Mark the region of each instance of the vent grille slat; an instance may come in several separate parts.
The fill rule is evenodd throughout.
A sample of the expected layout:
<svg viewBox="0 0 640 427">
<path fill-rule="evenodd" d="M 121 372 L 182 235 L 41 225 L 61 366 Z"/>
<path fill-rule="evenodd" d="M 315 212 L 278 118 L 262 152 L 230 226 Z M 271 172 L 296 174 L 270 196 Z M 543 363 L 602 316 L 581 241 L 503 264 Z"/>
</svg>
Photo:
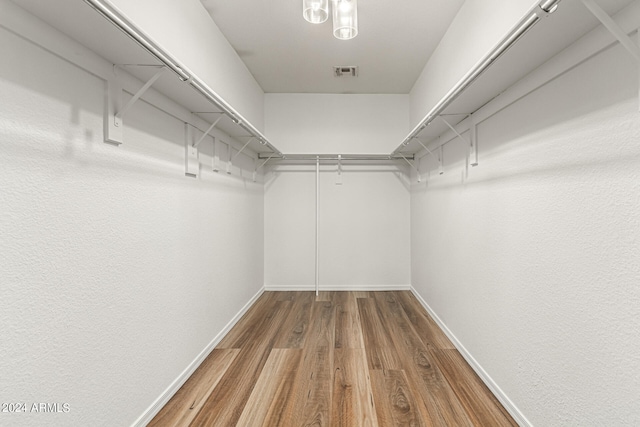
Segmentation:
<svg viewBox="0 0 640 427">
<path fill-rule="evenodd" d="M 334 76 L 337 77 L 357 77 L 358 75 L 358 66 L 335 66 L 333 67 L 334 71 Z"/>
</svg>

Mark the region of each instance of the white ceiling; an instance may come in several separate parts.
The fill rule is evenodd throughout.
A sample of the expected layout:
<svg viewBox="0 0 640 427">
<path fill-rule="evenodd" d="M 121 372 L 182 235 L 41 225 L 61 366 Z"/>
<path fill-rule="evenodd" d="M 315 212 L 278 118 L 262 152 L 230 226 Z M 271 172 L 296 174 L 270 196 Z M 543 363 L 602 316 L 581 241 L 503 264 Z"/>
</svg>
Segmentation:
<svg viewBox="0 0 640 427">
<path fill-rule="evenodd" d="M 428 59 L 451 23 L 464 0 L 359 0 L 358 7 L 359 33 L 355 39 L 344 41 L 333 38 L 331 16 L 324 24 L 310 24 L 302 18 L 302 0 L 200 0 L 214 21 L 242 59 L 264 91 L 270 93 L 409 93 Z M 333 76 L 333 66 L 359 66 L 359 77 L 338 78 Z"/>
</svg>

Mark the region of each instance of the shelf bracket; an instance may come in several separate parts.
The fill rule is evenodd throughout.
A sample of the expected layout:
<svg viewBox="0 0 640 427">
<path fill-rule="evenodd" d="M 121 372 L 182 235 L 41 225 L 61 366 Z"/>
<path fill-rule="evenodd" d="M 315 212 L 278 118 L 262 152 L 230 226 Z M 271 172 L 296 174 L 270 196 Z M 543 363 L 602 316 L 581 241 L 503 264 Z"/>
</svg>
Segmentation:
<svg viewBox="0 0 640 427">
<path fill-rule="evenodd" d="M 342 157 L 339 153 L 338 158 L 337 171 L 337 175 L 335 185 L 341 185 L 343 184 L 342 177 Z"/>
<path fill-rule="evenodd" d="M 466 145 L 468 142 L 455 128 L 455 127 L 450 124 L 442 115 L 437 116 L 451 129 L 454 134 L 464 142 L 465 142 Z M 468 117 L 472 116 L 469 113 Z"/>
<path fill-rule="evenodd" d="M 122 96 L 123 88 L 121 83 L 117 79 L 107 80 L 107 104 L 105 110 L 105 124 L 104 128 L 105 136 L 105 142 L 117 145 L 123 144 L 123 116 L 133 105 L 153 84 L 162 74 L 167 68 L 161 65 L 160 68 L 153 77 L 146 82 L 132 97 L 123 107 L 122 104 Z"/>
<path fill-rule="evenodd" d="M 193 134 L 192 127 L 189 123 L 185 123 L 185 176 L 192 177 L 197 177 L 199 168 L 198 151 L 197 147 L 194 146 L 192 142 L 193 138 Z"/>
<path fill-rule="evenodd" d="M 419 138 L 415 137 L 412 138 L 418 141 L 418 142 L 427 152 L 430 155 L 438 162 L 438 167 L 439 173 L 441 176 L 444 172 L 443 169 L 442 158 L 443 148 L 441 145 L 439 148 L 439 156 L 437 156 L 428 148 L 426 146 Z"/>
<path fill-rule="evenodd" d="M 635 59 L 640 62 L 640 48 L 614 20 L 593 0 L 582 0 L 582 2 L 587 9 L 601 22 L 606 29 L 614 35 L 614 36 Z"/>
<path fill-rule="evenodd" d="M 257 168 L 253 167 L 255 168 L 252 174 L 252 181 L 255 182 L 256 182 L 257 178 Z M 255 157 L 253 161 L 253 163 L 255 167 L 255 163 L 256 164 L 258 160 Z"/>
<path fill-rule="evenodd" d="M 275 153 L 273 153 L 257 167 L 255 168 L 256 172 L 261 168 L 275 156 Z"/>
<path fill-rule="evenodd" d="M 218 143 L 216 137 L 213 137 L 213 144 L 212 165 L 212 171 L 215 172 L 219 172 L 220 170 L 219 164 Z"/>
<path fill-rule="evenodd" d="M 436 161 L 439 161 L 438 157 L 428 148 L 426 146 L 418 137 L 413 137 L 423 148 L 423 149 L 427 151 L 427 153 L 433 157 Z"/>
<path fill-rule="evenodd" d="M 417 177 L 417 182 L 420 183 L 421 181 L 421 177 L 419 169 L 413 164 L 401 153 L 398 154 L 402 157 L 402 158 L 412 169 L 416 171 Z"/>
<path fill-rule="evenodd" d="M 256 167 L 253 173 L 253 180 L 255 183 L 258 170 L 261 168 L 275 156 L 275 153 L 272 153 L 270 156 L 259 165 Z"/>
<path fill-rule="evenodd" d="M 115 118 L 116 113 L 120 108 L 122 97 L 122 93 L 123 89 L 121 83 L 116 79 L 107 80 L 107 88 L 106 105 L 104 111 L 104 138 L 105 142 L 110 144 L 119 145 L 123 143 L 123 136 L 122 121 Z"/>
<path fill-rule="evenodd" d="M 198 147 L 204 140 L 215 127 L 223 117 L 223 113 L 215 113 L 220 115 L 210 126 L 203 134 L 193 145 L 193 147 Z"/>
<path fill-rule="evenodd" d="M 235 158 L 241 154 L 244 150 L 255 138 L 256 137 L 250 137 L 250 138 L 243 146 L 233 157 L 231 160 L 235 160 Z"/>
<path fill-rule="evenodd" d="M 226 165 L 226 173 L 230 175 L 231 175 L 232 171 L 231 172 L 232 162 L 233 157 L 232 156 L 233 148 L 231 144 L 229 144 L 231 143 L 227 144 L 228 158 Z"/>
<path fill-rule="evenodd" d="M 469 157 L 469 165 L 473 167 L 478 166 L 478 157 L 477 134 L 477 124 L 474 119 L 473 115 L 469 115 L 469 127 L 470 134 Z"/>
<path fill-rule="evenodd" d="M 129 100 L 120 110 L 116 112 L 115 117 L 115 121 L 121 121 L 124 115 L 135 103 L 153 84 L 164 72 L 166 69 L 166 67 L 161 67 L 154 76 L 149 79 Z"/>
</svg>

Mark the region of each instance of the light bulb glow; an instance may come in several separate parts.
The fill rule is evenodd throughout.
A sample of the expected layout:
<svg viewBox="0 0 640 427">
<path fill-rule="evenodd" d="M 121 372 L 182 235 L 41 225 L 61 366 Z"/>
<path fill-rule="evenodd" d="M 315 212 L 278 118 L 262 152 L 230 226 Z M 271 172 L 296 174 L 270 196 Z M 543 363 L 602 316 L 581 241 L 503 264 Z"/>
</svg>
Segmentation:
<svg viewBox="0 0 640 427">
<path fill-rule="evenodd" d="M 325 22 L 328 18 L 329 12 L 328 0 L 303 0 L 303 16 L 305 20 L 311 23 L 318 24 Z"/>
<path fill-rule="evenodd" d="M 357 8 L 357 0 L 333 0 L 332 17 L 333 15 L 333 32 L 335 37 L 342 40 L 347 40 L 356 37 L 358 33 Z"/>
<path fill-rule="evenodd" d="M 348 1 L 340 1 L 339 4 L 339 11 L 342 13 L 349 13 L 349 12 L 352 8 L 351 3 Z"/>
</svg>

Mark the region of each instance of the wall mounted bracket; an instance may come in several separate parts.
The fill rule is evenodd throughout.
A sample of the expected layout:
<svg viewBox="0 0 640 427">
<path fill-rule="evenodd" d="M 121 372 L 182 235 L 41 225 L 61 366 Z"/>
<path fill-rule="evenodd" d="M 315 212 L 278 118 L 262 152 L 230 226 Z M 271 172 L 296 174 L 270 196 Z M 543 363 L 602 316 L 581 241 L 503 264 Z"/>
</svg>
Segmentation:
<svg viewBox="0 0 640 427">
<path fill-rule="evenodd" d="M 197 177 L 199 168 L 198 149 L 194 146 L 193 141 L 193 134 L 192 127 L 189 123 L 185 123 L 185 176 L 192 177 Z"/>
<path fill-rule="evenodd" d="M 249 140 L 245 143 L 239 151 L 235 154 L 231 160 L 233 160 L 242 153 L 247 146 L 256 138 L 252 136 L 250 136 Z"/>
<path fill-rule="evenodd" d="M 640 48 L 614 20 L 593 0 L 582 0 L 582 2 L 587 9 L 601 22 L 606 29 L 614 35 L 614 36 L 635 59 L 640 62 Z"/>
<path fill-rule="evenodd" d="M 212 165 L 212 171 L 214 172 L 218 172 L 220 171 L 219 162 L 218 145 L 217 140 L 214 136 L 213 139 L 213 144 Z"/>
<path fill-rule="evenodd" d="M 224 113 L 222 112 L 215 112 L 211 114 L 218 114 L 220 115 L 210 126 L 203 134 L 193 145 L 193 147 L 197 148 L 209 134 L 215 127 L 217 125 L 224 115 Z M 193 113 L 191 114 L 195 114 L 197 113 Z"/>
<path fill-rule="evenodd" d="M 466 114 L 470 124 L 469 128 L 470 136 L 468 141 L 457 131 L 453 125 L 451 125 L 441 114 L 439 117 L 451 130 L 459 139 L 469 146 L 469 165 L 473 167 L 478 165 L 477 133 L 476 123 L 473 120 L 472 114 Z"/>
<path fill-rule="evenodd" d="M 469 165 L 473 167 L 478 166 L 478 156 L 477 133 L 477 124 L 472 114 L 469 117 L 470 144 L 469 149 Z"/>
<path fill-rule="evenodd" d="M 442 115 L 437 116 L 451 129 L 454 134 L 464 142 L 465 142 L 466 145 L 468 142 L 455 128 L 455 127 L 448 122 Z M 470 114 L 466 116 L 470 118 Z"/>
<path fill-rule="evenodd" d="M 402 157 L 402 158 L 412 169 L 416 171 L 417 177 L 417 182 L 420 183 L 421 181 L 421 177 L 419 169 L 413 164 L 401 153 L 398 154 Z"/>
<path fill-rule="evenodd" d="M 135 103 L 155 82 L 165 71 L 167 67 L 159 66 L 159 70 L 134 94 L 124 106 L 122 106 L 122 95 L 123 89 L 121 84 L 116 79 L 107 81 L 107 108 L 105 108 L 105 142 L 120 145 L 123 141 L 123 118 L 126 113 Z"/>
<path fill-rule="evenodd" d="M 265 165 L 269 160 L 277 154 L 273 153 L 268 157 L 260 164 L 256 167 L 253 173 L 253 179 L 254 183 L 256 181 L 257 171 Z"/>
<path fill-rule="evenodd" d="M 227 154 L 228 154 L 226 166 L 226 173 L 230 175 L 232 174 L 232 169 L 231 171 L 232 166 L 232 162 L 233 156 L 232 157 L 233 149 L 233 148 L 231 144 L 227 144 Z"/>
<path fill-rule="evenodd" d="M 257 168 L 255 166 L 258 160 L 255 157 L 253 161 L 254 167 L 254 169 L 252 173 L 252 181 L 255 182 L 257 181 Z"/>
<path fill-rule="evenodd" d="M 427 148 L 425 144 L 416 136 L 411 139 L 417 140 L 420 145 L 426 150 L 428 154 L 432 156 L 438 163 L 439 174 L 441 175 L 443 174 L 442 157 L 442 146 L 440 146 L 440 156 L 436 156 L 429 148 Z"/>
</svg>

